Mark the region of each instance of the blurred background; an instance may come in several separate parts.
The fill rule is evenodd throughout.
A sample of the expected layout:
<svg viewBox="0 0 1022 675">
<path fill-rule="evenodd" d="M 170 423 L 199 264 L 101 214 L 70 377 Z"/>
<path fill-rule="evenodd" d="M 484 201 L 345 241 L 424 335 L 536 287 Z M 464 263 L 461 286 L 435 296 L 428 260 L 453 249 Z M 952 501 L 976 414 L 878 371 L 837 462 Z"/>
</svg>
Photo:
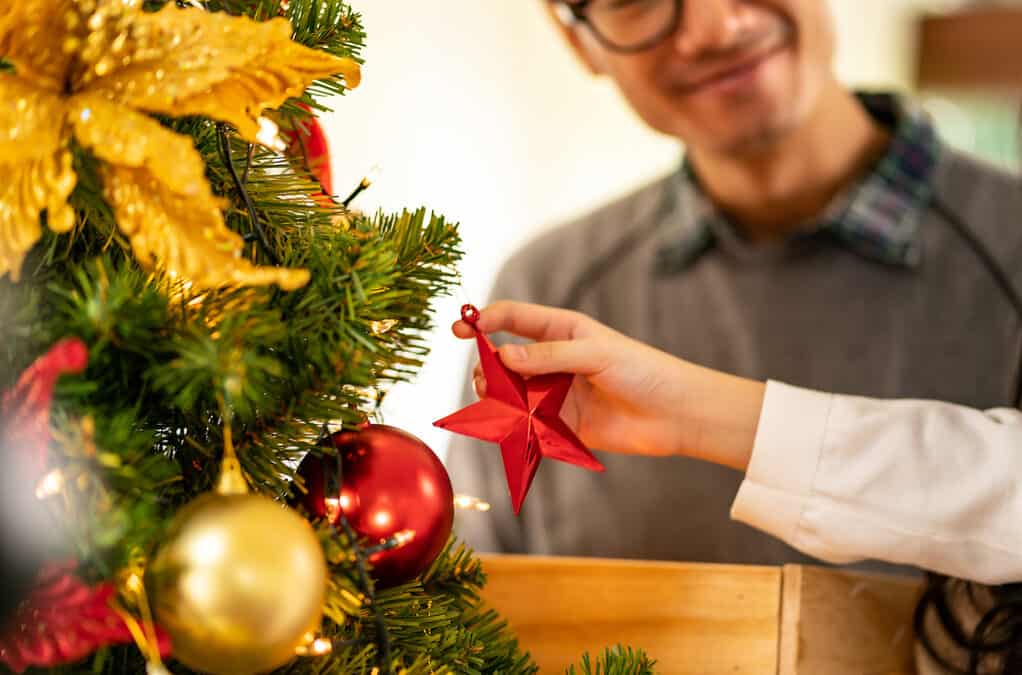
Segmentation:
<svg viewBox="0 0 1022 675">
<path fill-rule="evenodd" d="M 434 0 L 426 4 L 401 0 L 371 0 L 358 3 L 368 34 L 363 86 L 334 104 L 335 112 L 323 120 L 332 148 L 335 191 L 346 194 L 374 164 L 383 169 L 376 183 L 358 199 L 357 206 L 366 211 L 425 205 L 461 223 L 465 254 L 460 292 L 438 303 L 432 356 L 416 382 L 393 388 L 384 405 L 385 420 L 420 436 L 443 457 L 450 437 L 430 424 L 459 407 L 465 368 L 474 353 L 474 344 L 457 342 L 447 330 L 464 302 L 483 303 L 499 266 L 515 249 L 544 230 L 628 191 L 675 167 L 681 154 L 677 143 L 645 129 L 621 101 L 610 84 L 590 77 L 561 43 L 538 0 Z M 839 32 L 838 72 L 846 82 L 862 88 L 894 89 L 915 94 L 932 114 L 946 139 L 1003 166 L 1018 169 L 1018 130 L 1022 76 L 1022 2 L 954 2 L 947 0 L 831 0 Z"/>
</svg>

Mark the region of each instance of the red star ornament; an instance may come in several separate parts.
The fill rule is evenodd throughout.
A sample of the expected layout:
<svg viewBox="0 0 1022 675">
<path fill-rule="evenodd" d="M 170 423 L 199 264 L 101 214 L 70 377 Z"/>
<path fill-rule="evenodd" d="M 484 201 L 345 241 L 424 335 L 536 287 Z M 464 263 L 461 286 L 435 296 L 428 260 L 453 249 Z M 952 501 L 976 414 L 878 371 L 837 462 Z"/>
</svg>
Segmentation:
<svg viewBox="0 0 1022 675">
<path fill-rule="evenodd" d="M 463 435 L 499 444 L 515 515 L 519 513 L 542 458 L 556 459 L 594 471 L 604 471 L 604 467 L 585 446 L 558 415 L 574 379 L 572 374 L 560 373 L 524 378 L 504 366 L 495 347 L 485 334 L 476 330 L 477 345 L 487 390 L 485 398 L 449 416 L 435 422 L 435 426 Z M 462 307 L 462 318 L 474 328 L 480 312 L 471 304 Z"/>
</svg>

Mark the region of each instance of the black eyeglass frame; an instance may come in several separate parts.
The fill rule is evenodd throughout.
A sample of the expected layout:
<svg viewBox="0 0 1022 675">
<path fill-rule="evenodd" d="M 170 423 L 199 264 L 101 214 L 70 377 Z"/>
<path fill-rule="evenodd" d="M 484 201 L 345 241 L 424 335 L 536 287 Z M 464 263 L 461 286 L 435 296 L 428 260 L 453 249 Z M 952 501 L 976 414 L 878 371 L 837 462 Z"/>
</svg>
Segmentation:
<svg viewBox="0 0 1022 675">
<path fill-rule="evenodd" d="M 589 30 L 601 45 L 610 50 L 621 53 L 636 53 L 648 50 L 656 46 L 676 31 L 681 21 L 683 0 L 674 0 L 673 5 L 674 11 L 671 19 L 663 29 L 648 39 L 635 45 L 620 45 L 606 37 L 593 23 L 588 16 L 587 10 L 594 0 L 580 0 L 576 2 L 568 2 L 564 0 L 553 0 L 568 9 L 572 16 L 577 22 L 585 24 Z"/>
</svg>

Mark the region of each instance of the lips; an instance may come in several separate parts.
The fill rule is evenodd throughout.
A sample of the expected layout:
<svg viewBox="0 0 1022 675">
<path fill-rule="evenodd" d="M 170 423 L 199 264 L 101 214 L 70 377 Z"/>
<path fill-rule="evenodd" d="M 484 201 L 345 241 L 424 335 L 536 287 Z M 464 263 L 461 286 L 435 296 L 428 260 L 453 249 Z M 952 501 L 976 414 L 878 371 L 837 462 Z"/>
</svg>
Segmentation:
<svg viewBox="0 0 1022 675">
<path fill-rule="evenodd" d="M 694 74 L 690 72 L 672 84 L 671 88 L 682 94 L 694 94 L 742 77 L 751 73 L 771 58 L 788 47 L 789 41 L 785 33 L 770 40 L 758 47 L 745 50 L 741 55 L 731 57 L 725 62 L 706 67 L 703 71 Z"/>
</svg>

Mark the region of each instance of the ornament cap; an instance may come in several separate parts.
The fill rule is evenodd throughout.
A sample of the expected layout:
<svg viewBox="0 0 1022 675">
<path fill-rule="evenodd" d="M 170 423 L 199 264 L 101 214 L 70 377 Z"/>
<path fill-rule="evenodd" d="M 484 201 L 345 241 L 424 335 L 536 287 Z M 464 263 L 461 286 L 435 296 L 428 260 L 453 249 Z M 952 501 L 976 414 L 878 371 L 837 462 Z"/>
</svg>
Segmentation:
<svg viewBox="0 0 1022 675">
<path fill-rule="evenodd" d="M 239 460 L 234 456 L 224 457 L 221 467 L 221 472 L 216 487 L 216 493 L 222 495 L 240 495 L 249 493 L 248 486 L 243 474 Z"/>
<path fill-rule="evenodd" d="M 462 319 L 473 327 L 475 327 L 480 317 L 480 311 L 473 304 L 464 304 L 461 309 L 461 313 Z"/>
<path fill-rule="evenodd" d="M 231 410 L 226 404 L 222 396 L 218 395 L 218 400 L 225 423 L 223 431 L 224 435 L 224 453 L 221 465 L 221 471 L 216 485 L 215 492 L 220 495 L 243 495 L 249 492 L 248 486 L 234 447 L 231 423 Z"/>
</svg>

